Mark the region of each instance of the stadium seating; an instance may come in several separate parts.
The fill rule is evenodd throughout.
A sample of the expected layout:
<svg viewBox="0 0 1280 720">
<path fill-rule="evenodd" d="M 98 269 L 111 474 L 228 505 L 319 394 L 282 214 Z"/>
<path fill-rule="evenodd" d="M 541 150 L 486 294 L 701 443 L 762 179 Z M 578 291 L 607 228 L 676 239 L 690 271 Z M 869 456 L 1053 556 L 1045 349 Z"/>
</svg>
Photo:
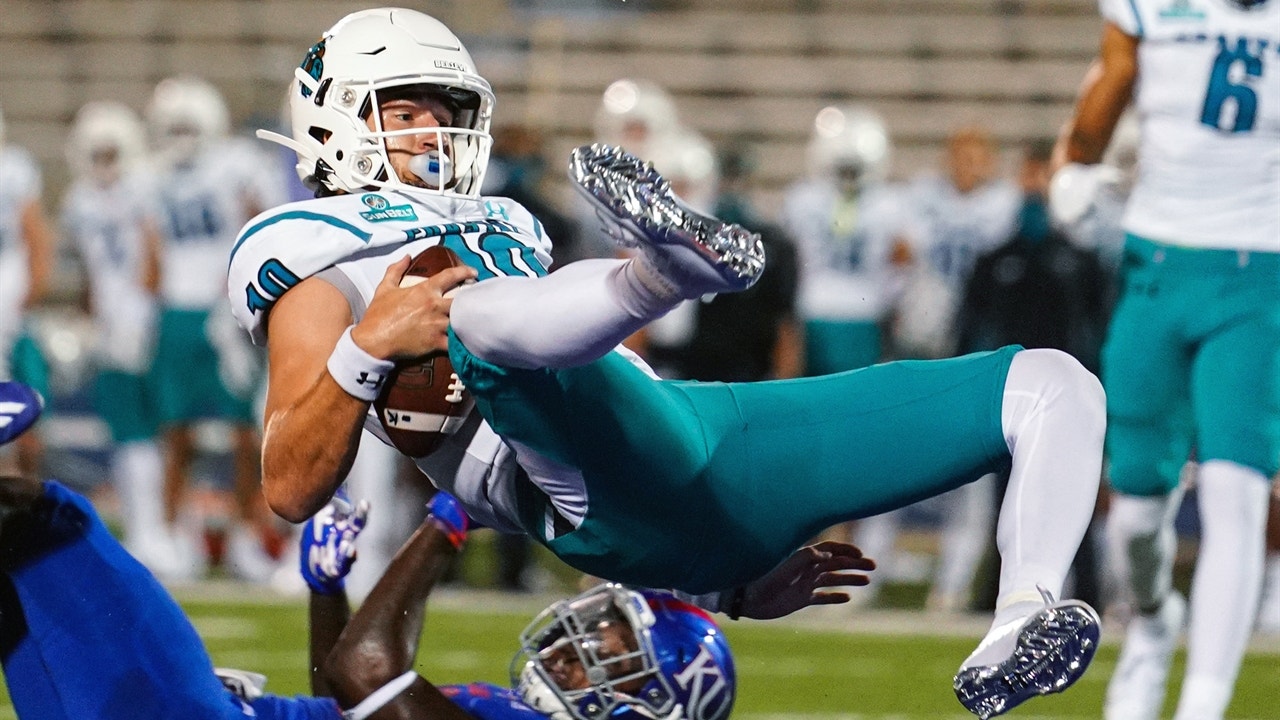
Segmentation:
<svg viewBox="0 0 1280 720">
<path fill-rule="evenodd" d="M 573 11 L 539 10 L 556 4 L 526 0 L 441 0 L 429 8 L 462 36 L 500 96 L 499 120 L 531 122 L 549 131 L 557 156 L 591 137 L 591 122 L 602 89 L 619 76 L 641 76 L 666 85 L 676 97 L 683 121 L 717 140 L 739 135 L 759 143 L 761 165 L 758 181 L 767 207 L 784 185 L 803 172 L 803 147 L 813 113 L 829 102 L 865 101 L 887 116 L 895 144 L 895 175 L 905 175 L 935 164 L 940 140 L 956 124 L 980 118 L 1005 143 L 1051 134 L 1067 115 L 1081 75 L 1095 50 L 1100 22 L 1092 0 L 663 0 L 567 4 Z M 303 50 L 334 19 L 371 3 L 335 0 L 5 0 L 5 22 L 0 25 L 0 99 L 12 139 L 31 148 L 44 163 L 52 192 L 66 184 L 60 144 L 75 108 L 85 100 L 113 96 L 140 108 L 157 79 L 179 72 L 202 73 L 221 87 L 238 122 L 277 117 L 283 81 Z"/>
</svg>

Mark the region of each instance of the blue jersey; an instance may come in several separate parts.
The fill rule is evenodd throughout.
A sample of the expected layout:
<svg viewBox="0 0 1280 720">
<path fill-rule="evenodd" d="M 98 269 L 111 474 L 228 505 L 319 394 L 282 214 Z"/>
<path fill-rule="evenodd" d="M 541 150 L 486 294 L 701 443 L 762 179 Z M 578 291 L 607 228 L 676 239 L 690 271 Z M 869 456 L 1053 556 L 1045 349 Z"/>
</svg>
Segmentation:
<svg viewBox="0 0 1280 720">
<path fill-rule="evenodd" d="M 195 629 L 163 587 L 112 538 L 86 499 L 61 485 L 50 481 L 45 487 L 50 509 L 42 532 L 23 537 L 15 551 L 22 560 L 4 573 L 22 612 L 4 607 L 6 627 L 20 619 L 27 628 L 3 659 L 5 678 L 16 712 L 24 720 L 242 720 L 340 720 L 341 714 L 333 699 L 264 697 L 248 705 L 224 688 Z"/>
<path fill-rule="evenodd" d="M 465 685 L 440 686 L 440 690 L 446 697 L 479 720 L 546 720 L 547 716 L 535 710 L 528 705 L 511 689 L 485 683 L 473 683 Z"/>
<path fill-rule="evenodd" d="M 273 695 L 266 695 L 249 703 L 245 715 L 260 720 L 342 720 L 343 716 L 341 710 L 332 698 L 317 698 L 301 696 L 287 698 Z"/>
</svg>

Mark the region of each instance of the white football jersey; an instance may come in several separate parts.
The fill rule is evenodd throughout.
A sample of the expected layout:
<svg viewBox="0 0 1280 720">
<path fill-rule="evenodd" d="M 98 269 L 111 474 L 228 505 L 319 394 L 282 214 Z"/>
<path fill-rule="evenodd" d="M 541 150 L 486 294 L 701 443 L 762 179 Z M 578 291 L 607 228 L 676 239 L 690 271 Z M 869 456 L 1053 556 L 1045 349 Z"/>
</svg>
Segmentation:
<svg viewBox="0 0 1280 720">
<path fill-rule="evenodd" d="M 1193 247 L 1280 252 L 1280 3 L 1274 0 L 1247 12 L 1224 0 L 1100 0 L 1102 16 L 1128 34 L 1139 39 L 1139 76 L 1134 98 L 1141 125 L 1137 180 L 1124 219 L 1126 231 L 1152 240 Z"/>
<path fill-rule="evenodd" d="M 21 218 L 24 209 L 33 201 L 39 201 L 42 185 L 40 170 L 31 156 L 24 150 L 11 146 L 0 146 L 0 352 L 6 355 L 0 359 L 0 367 L 7 366 L 8 343 L 21 326 L 20 306 L 27 292 L 29 272 L 25 240 L 22 235 Z"/>
<path fill-rule="evenodd" d="M 960 292 L 971 273 L 976 258 L 1010 239 L 1015 231 L 1022 199 L 1019 190 L 1009 181 L 1002 179 L 992 180 L 966 194 L 960 193 L 950 181 L 940 176 L 928 175 L 917 180 L 911 185 L 909 204 L 911 221 L 910 240 L 916 259 L 944 281 L 956 293 Z"/>
<path fill-rule="evenodd" d="M 798 303 L 800 315 L 805 319 L 879 321 L 892 305 L 894 269 L 891 263 L 894 245 L 904 234 L 904 215 L 900 191 L 888 185 L 872 186 L 850 201 L 843 199 L 835 183 L 822 179 L 810 179 L 797 184 L 788 191 L 783 203 L 781 222 L 797 245 L 801 283 Z"/>
<path fill-rule="evenodd" d="M 207 311 L 219 302 L 224 293 L 225 279 L 221 272 L 237 232 L 252 214 L 277 205 L 283 198 L 283 190 L 270 190 L 279 180 L 274 164 L 252 161 L 255 157 L 240 140 L 229 140 L 204 149 L 188 163 L 166 169 L 158 178 L 152 204 L 156 224 L 162 237 L 160 298 L 167 307 Z"/>
<path fill-rule="evenodd" d="M 73 242 L 82 261 L 89 287 L 99 360 L 108 366 L 124 370 L 138 371 L 143 370 L 152 339 L 154 300 L 143 284 L 145 253 L 143 226 L 148 213 L 147 200 L 151 195 L 151 186 L 138 175 L 123 178 L 107 188 L 87 179 L 77 180 L 64 195 L 62 211 L 62 230 Z"/>
<path fill-rule="evenodd" d="M 288 289 L 304 279 L 332 267 L 341 273 L 366 307 L 390 263 L 439 243 L 447 246 L 478 271 L 480 281 L 497 276 L 544 275 L 551 262 L 551 244 L 538 221 L 522 206 L 506 198 L 487 198 L 479 202 L 390 191 L 379 191 L 293 202 L 255 217 L 239 234 L 231 254 L 227 289 L 235 317 L 259 345 L 266 341 L 268 329 L 266 318 L 272 306 Z M 478 521 L 501 530 L 518 531 L 513 488 L 517 469 L 516 452 L 499 438 L 474 410 L 463 426 L 432 454 L 415 462 L 438 486 L 454 494 Z M 521 458 L 534 482 L 548 489 L 564 479 L 537 474 L 539 467 L 561 473 L 563 468 L 522 449 Z M 371 409 L 365 420 L 365 428 L 387 443 L 384 430 Z"/>
</svg>

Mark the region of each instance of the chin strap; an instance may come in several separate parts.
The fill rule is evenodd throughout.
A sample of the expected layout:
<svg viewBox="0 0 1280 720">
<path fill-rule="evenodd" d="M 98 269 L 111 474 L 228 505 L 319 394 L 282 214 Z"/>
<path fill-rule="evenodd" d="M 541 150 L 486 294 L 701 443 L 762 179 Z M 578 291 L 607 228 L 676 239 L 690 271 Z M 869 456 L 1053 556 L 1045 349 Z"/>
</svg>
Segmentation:
<svg viewBox="0 0 1280 720">
<path fill-rule="evenodd" d="M 259 129 L 254 133 L 257 138 L 281 145 L 301 155 L 309 154 L 308 150 L 294 139 L 275 132 L 263 129 Z"/>
</svg>

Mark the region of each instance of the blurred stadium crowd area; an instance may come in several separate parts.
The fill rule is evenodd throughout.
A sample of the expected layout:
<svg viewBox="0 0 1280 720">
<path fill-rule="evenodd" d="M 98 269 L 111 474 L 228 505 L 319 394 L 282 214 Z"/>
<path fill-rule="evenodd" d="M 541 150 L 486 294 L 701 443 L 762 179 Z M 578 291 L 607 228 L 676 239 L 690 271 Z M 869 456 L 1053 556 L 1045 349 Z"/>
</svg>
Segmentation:
<svg viewBox="0 0 1280 720">
<path fill-rule="evenodd" d="M 437 16 L 457 32 L 496 93 L 494 194 L 516 194 L 560 238 L 567 259 L 604 253 L 588 213 L 575 203 L 562 171 L 571 147 L 596 140 L 619 142 L 654 160 L 692 202 L 765 230 L 773 272 L 761 292 L 719 315 L 751 318 L 753 327 L 717 326 L 716 302 L 679 310 L 635 342 L 655 366 L 671 375 L 728 380 L 785 377 L 850 368 L 850 359 L 823 356 L 821 342 L 855 335 L 866 349 L 863 363 L 898 357 L 935 357 L 1033 338 L 1000 334 L 1012 326 L 969 314 L 970 326 L 960 324 L 978 256 L 1001 246 L 1027 224 L 1027 199 L 1047 188 L 1047 145 L 1070 113 L 1078 84 L 1096 50 L 1100 20 L 1093 0 L 440 0 L 404 4 Z M 144 114 L 160 81 L 178 75 L 203 77 L 223 96 L 236 135 L 284 127 L 284 84 L 308 47 L 335 20 L 370 3 L 344 0 L 5 0 L 0 33 L 0 92 L 5 142 L 30 151 L 44 176 L 43 202 L 53 215 L 74 178 L 65 153 L 75 115 L 86 101 L 113 100 Z M 93 323 L 80 303 L 86 273 L 71 243 L 59 239 L 51 292 L 29 315 L 30 332 L 49 363 L 51 399 L 44 435 L 44 470 L 82 488 L 105 479 L 112 443 L 91 402 Z M 999 480 L 994 478 L 958 496 L 850 531 L 869 556 L 900 559 L 883 564 L 891 578 L 933 581 L 930 605 L 939 611 L 969 608 L 970 583 L 989 556 Z M 1022 305 L 1033 318 L 1062 321 L 1061 341 L 1092 368 L 1105 319 L 1119 231 L 1114 225 L 1077 244 L 1072 258 L 1091 267 L 1079 292 L 1047 305 Z M 849 247 L 813 247 L 794 218 L 805 211 L 806 183 L 840 171 L 838 159 L 848 160 L 849 183 L 886 188 L 884 204 L 828 211 L 830 224 L 879 221 L 875 266 L 860 266 Z M 200 498 L 214 517 L 234 514 L 223 493 L 234 473 L 234 433 L 215 422 L 196 426 L 196 485 L 215 488 Z M 531 584 L 527 542 L 494 551 L 504 588 Z M 928 546 L 953 549 L 934 572 L 898 536 L 901 525 L 942 533 Z M 948 183 L 968 183 L 991 196 L 980 216 L 951 218 Z M 258 142 L 258 172 L 286 186 L 294 181 L 291 164 L 274 146 Z M 1100 606 L 1114 590 L 1095 556 L 1091 591 Z M 385 453 L 366 461 L 365 473 L 391 477 L 403 470 Z M 756 336 L 768 357 L 742 371 L 741 343 Z M 821 275 L 828 255 L 856 277 L 851 286 Z M 954 220 L 966 236 L 956 251 L 938 229 Z M 264 546 L 279 556 L 290 530 L 280 526 Z M 829 299 L 840 287 L 871 301 L 853 305 Z M 405 508 L 390 485 L 383 485 L 381 508 Z M 383 538 L 384 555 L 399 544 L 394 527 Z M 381 568 L 371 559 L 361 567 L 371 579 Z M 1183 529 L 1194 530 L 1194 517 L 1184 512 Z M 416 517 L 389 523 L 410 530 Z"/>
<path fill-rule="evenodd" d="M 942 141 L 954 126 L 980 118 L 1005 146 L 1054 132 L 1066 117 L 1084 69 L 1096 48 L 1099 23 L 1095 3 L 1085 0 L 479 0 L 444 0 L 409 4 L 439 17 L 461 36 L 499 98 L 498 124 L 520 122 L 546 131 L 548 156 L 558 168 L 570 147 L 592 138 L 592 120 L 602 90 L 618 78 L 638 75 L 670 90 L 686 123 L 716 142 L 739 135 L 759 144 L 758 186 L 765 207 L 776 207 L 782 188 L 804 171 L 803 150 L 812 116 L 823 106 L 850 100 L 869 104 L 886 118 L 895 142 L 894 173 L 903 176 L 935 164 Z M 177 73 L 199 74 L 214 82 L 225 95 L 234 120 L 245 125 L 275 122 L 281 107 L 282 84 L 306 47 L 336 18 L 368 4 L 344 0 L 8 0 L 1 32 L 0 91 L 11 138 L 27 146 L 42 161 L 54 196 L 67 181 L 61 147 L 74 112 L 85 100 L 114 98 L 141 109 L 158 80 Z"/>
</svg>

